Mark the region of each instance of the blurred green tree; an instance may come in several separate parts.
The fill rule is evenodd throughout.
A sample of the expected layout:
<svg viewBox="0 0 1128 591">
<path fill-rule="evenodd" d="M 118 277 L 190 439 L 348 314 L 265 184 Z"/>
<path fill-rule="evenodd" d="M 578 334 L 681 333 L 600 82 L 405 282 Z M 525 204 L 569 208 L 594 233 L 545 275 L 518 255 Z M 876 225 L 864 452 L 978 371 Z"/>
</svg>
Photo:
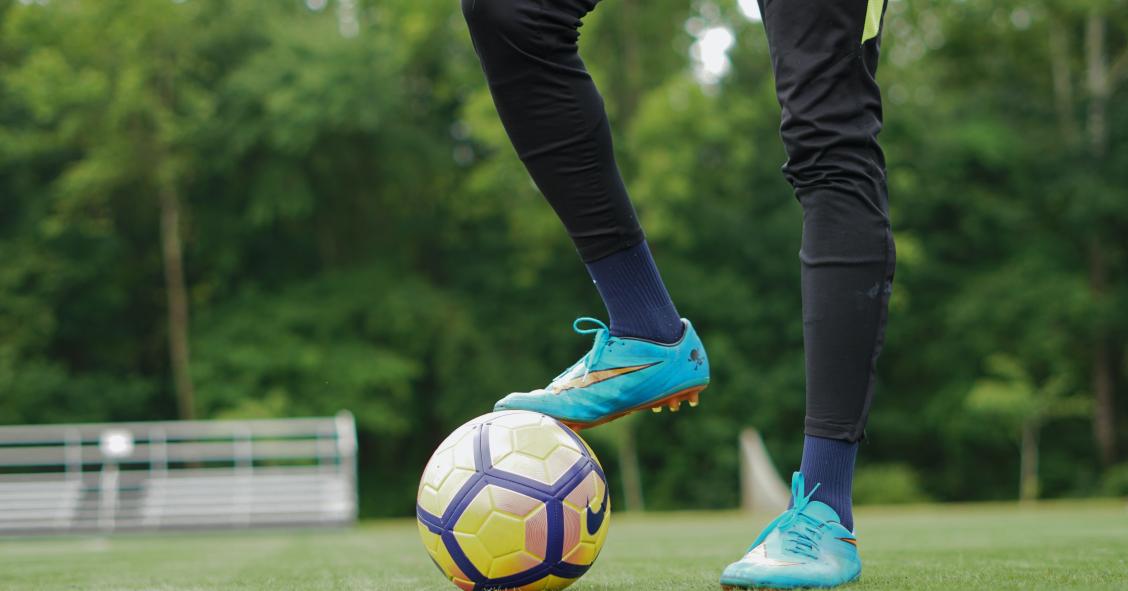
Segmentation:
<svg viewBox="0 0 1128 591">
<path fill-rule="evenodd" d="M 539 387 L 589 345 L 566 329 L 568 318 L 599 312 L 599 301 L 558 222 L 525 174 L 496 116 L 456 4 L 446 0 L 358 0 L 355 13 L 295 0 L 105 2 L 0 0 L 0 366 L 0 423 L 171 418 L 194 411 L 203 417 L 292 416 L 353 409 L 361 429 L 363 510 L 366 515 L 408 514 L 419 468 L 445 434 L 511 390 Z M 1054 435 L 1038 448 L 1042 497 L 1097 493 L 1127 441 L 1125 403 L 1128 278 L 1128 107 L 1124 99 L 1128 6 L 1116 1 L 1069 3 L 1053 0 L 956 3 L 937 1 L 889 3 L 880 76 L 886 96 L 886 147 L 899 265 L 877 402 L 860 467 L 910 493 L 942 500 L 1012 498 L 1022 479 L 1013 438 L 1054 416 Z M 698 410 L 645 417 L 590 433 L 616 489 L 632 508 L 731 507 L 738 503 L 736 434 L 747 425 L 760 429 L 781 470 L 795 466 L 801 453 L 803 371 L 798 289 L 800 211 L 778 169 L 784 158 L 764 34 L 732 1 L 603 1 L 584 25 L 581 50 L 608 103 L 621 166 L 674 299 L 706 339 L 717 373 Z M 712 26 L 732 31 L 731 72 L 706 85 L 694 76 L 690 47 Z M 1090 419 L 1074 416 L 1084 392 Z"/>
<path fill-rule="evenodd" d="M 988 415 L 999 424 L 1012 430 L 1019 445 L 1021 470 L 1019 489 L 1019 500 L 1030 501 L 1038 498 L 1040 489 L 1038 473 L 1038 448 L 1041 430 L 1047 423 L 1056 418 L 1086 415 L 1091 405 L 1089 399 L 1069 393 L 1070 379 L 1062 375 L 1056 376 L 1043 384 L 1036 384 L 1016 359 L 1003 355 L 988 357 L 987 364 L 990 375 L 977 381 L 970 392 L 967 401 L 970 410 Z"/>
</svg>

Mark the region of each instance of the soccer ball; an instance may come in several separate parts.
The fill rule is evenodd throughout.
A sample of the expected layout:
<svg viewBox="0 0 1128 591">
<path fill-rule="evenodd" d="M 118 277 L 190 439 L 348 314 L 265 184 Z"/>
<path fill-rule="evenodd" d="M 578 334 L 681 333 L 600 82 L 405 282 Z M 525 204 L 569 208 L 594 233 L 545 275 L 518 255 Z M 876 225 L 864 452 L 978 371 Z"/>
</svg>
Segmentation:
<svg viewBox="0 0 1128 591">
<path fill-rule="evenodd" d="M 551 417 L 527 411 L 505 411 L 483 415 L 458 428 L 439 445 L 423 473 L 417 496 L 417 519 L 422 540 L 433 561 L 448 579 L 465 591 L 516 589 L 523 591 L 555 591 L 567 587 L 589 569 L 601 549 L 608 530 L 610 506 L 606 477 L 592 450 L 578 435 Z"/>
</svg>

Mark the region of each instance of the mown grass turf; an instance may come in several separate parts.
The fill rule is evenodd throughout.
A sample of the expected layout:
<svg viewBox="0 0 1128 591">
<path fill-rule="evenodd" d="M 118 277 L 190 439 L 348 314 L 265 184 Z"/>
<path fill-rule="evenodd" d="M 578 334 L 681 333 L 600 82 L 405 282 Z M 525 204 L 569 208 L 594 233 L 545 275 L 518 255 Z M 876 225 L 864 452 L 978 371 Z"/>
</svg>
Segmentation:
<svg viewBox="0 0 1128 591">
<path fill-rule="evenodd" d="M 425 590 L 450 591 L 455 588 L 441 578 L 421 547 L 413 521 L 368 523 L 349 531 L 276 531 L 206 534 L 121 535 L 108 538 L 22 539 L 0 541 L 0 588 L 6 591 L 71 589 L 94 590 Z M 846 589 L 859 591 L 880 590 L 1128 589 L 1128 508 L 1122 501 L 1082 503 L 1053 503 L 1025 509 L 1011 505 L 940 506 L 860 510 L 858 514 L 860 545 L 865 566 L 861 580 Z M 733 513 L 615 516 L 608 542 L 597 565 L 573 589 L 580 591 L 716 590 L 719 572 L 727 562 L 738 556 L 768 516 L 751 517 Z"/>
</svg>

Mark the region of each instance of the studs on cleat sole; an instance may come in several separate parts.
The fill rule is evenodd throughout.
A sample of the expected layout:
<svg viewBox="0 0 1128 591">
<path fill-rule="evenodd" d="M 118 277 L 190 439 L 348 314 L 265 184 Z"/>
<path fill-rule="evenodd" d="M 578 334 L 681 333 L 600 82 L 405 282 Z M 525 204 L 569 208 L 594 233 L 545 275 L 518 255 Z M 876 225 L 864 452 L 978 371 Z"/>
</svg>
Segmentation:
<svg viewBox="0 0 1128 591">
<path fill-rule="evenodd" d="M 655 403 L 651 408 L 652 412 L 657 413 L 661 413 L 666 407 L 672 412 L 679 412 L 683 402 L 688 403 L 690 407 L 694 407 L 698 406 L 700 399 L 700 393 L 705 387 L 701 387 L 679 392 Z"/>
</svg>

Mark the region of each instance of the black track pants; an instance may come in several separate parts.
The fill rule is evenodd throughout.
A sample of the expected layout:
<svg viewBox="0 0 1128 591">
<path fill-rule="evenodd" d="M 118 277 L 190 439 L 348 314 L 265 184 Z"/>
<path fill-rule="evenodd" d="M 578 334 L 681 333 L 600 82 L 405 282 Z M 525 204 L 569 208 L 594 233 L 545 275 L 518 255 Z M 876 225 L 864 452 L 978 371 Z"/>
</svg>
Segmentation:
<svg viewBox="0 0 1128 591">
<path fill-rule="evenodd" d="M 536 183 L 563 222 L 584 261 L 591 262 L 638 244 L 644 237 L 614 158 L 610 130 L 602 99 L 578 53 L 580 19 L 595 7 L 599 0 L 462 0 L 463 11 L 500 117 L 518 153 Z"/>
<path fill-rule="evenodd" d="M 881 348 L 894 266 L 894 249 L 888 216 L 884 158 L 876 139 L 882 123 L 880 94 L 875 80 L 883 0 L 760 0 L 782 112 L 781 134 L 789 157 L 783 170 L 803 209 L 802 282 L 807 388 L 807 434 L 851 441 L 861 439 L 872 400 L 875 364 Z M 644 238 L 614 159 L 609 128 L 601 97 L 579 57 L 577 43 L 582 19 L 600 0 L 462 0 L 462 7 L 500 117 L 522 161 L 563 222 L 585 262 L 593 261 L 638 243 Z"/>
<path fill-rule="evenodd" d="M 759 0 L 764 26 L 767 33 L 779 102 L 782 108 L 781 134 L 789 157 L 783 171 L 803 208 L 803 236 L 801 249 L 803 312 L 807 390 L 806 434 L 853 441 L 862 437 L 873 396 L 876 362 L 883 343 L 887 309 L 895 263 L 894 243 L 889 221 L 884 157 L 877 140 L 882 124 L 881 96 L 875 79 L 884 0 Z"/>
</svg>

